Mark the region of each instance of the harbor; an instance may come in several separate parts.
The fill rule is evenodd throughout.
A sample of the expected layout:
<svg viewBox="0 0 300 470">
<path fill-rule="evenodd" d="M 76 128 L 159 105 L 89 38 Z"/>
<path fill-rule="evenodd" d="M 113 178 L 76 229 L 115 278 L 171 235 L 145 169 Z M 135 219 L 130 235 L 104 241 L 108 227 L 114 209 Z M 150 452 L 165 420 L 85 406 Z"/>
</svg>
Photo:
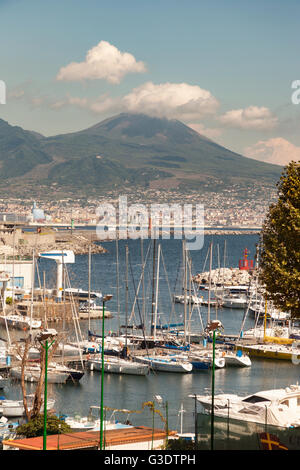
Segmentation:
<svg viewBox="0 0 300 470">
<path fill-rule="evenodd" d="M 39 272 L 45 272 L 47 293 L 59 297 L 59 301 L 53 299 L 52 303 L 59 306 L 61 318 L 57 322 L 53 317 L 47 318 L 44 307 L 42 319 L 48 320 L 47 327 L 56 331 L 58 348 L 53 357 L 57 373 L 60 366 L 73 370 L 69 378 L 61 383 L 57 380 L 48 383 L 49 397 L 55 401 L 53 409 L 58 416 L 87 416 L 91 405 L 100 405 L 102 357 L 101 348 L 104 322 L 104 409 L 106 414 L 122 409 L 120 421 L 129 420 L 135 426 L 153 426 L 152 410 L 142 409 L 144 403 L 151 401 L 158 395 L 163 399 L 156 406 L 165 418 L 167 402 L 169 430 L 194 434 L 196 428 L 205 449 L 210 429 L 208 425 L 203 426 L 204 415 L 200 414 L 194 398 L 198 395 L 209 394 L 211 389 L 213 344 L 210 337 L 205 334 L 204 330 L 209 321 L 219 321 L 224 329 L 218 334 L 215 346 L 215 393 L 238 393 L 244 396 L 261 390 L 285 388 L 298 381 L 298 366 L 291 356 L 286 360 L 263 353 L 259 356 L 250 352 L 252 348 L 262 343 L 261 338 L 245 334 L 254 328 L 263 328 L 264 323 L 256 324 L 257 318 L 247 312 L 247 308 L 223 307 L 221 302 L 216 302 L 219 286 L 209 289 L 205 273 L 209 267 L 208 261 L 211 257 L 211 272 L 231 269 L 235 274 L 247 246 L 247 258 L 253 260 L 258 240 L 257 235 L 218 235 L 206 236 L 203 250 L 190 252 L 185 264 L 191 268 L 183 269 L 181 240 L 157 240 L 156 266 L 160 266 L 153 280 L 152 263 L 153 241 L 123 240 L 106 242 L 106 254 L 77 255 L 72 263 L 66 264 L 70 283 L 57 290 L 58 266 L 52 259 L 41 257 L 38 262 Z M 21 362 L 17 355 L 11 355 L 8 369 L 3 366 L 3 373 L 9 378 L 2 392 L 7 400 L 22 400 L 20 380 L 11 374 Z M 98 317 L 93 317 L 87 310 L 85 320 L 79 314 L 79 296 L 84 303 L 90 296 L 98 307 Z M 27 331 L 10 329 L 10 341 L 25 339 L 30 332 L 30 325 Z M 43 305 L 43 301 L 28 298 L 25 302 L 34 319 L 38 317 L 34 304 Z M 7 327 L 3 323 L 0 329 L 3 347 L 7 347 Z M 29 394 L 34 392 L 36 384 L 34 379 L 26 381 L 26 389 Z M 158 415 L 154 417 L 154 428 L 165 427 L 164 421 Z M 182 286 L 186 288 L 183 295 L 184 303 L 174 302 L 175 294 L 182 294 Z M 35 365 L 39 355 L 33 350 L 28 350 Z M 204 301 L 192 303 L 191 291 Z M 73 317 L 64 317 L 68 304 Z M 254 271 L 249 276 L 248 288 L 255 278 Z M 84 371 L 79 380 L 73 379 L 80 370 Z M 178 372 L 188 360 L 192 365 Z M 265 327 L 270 327 L 271 320 L 269 316 Z M 292 353 L 297 360 L 297 350 L 293 349 Z M 35 282 L 37 286 L 39 277 L 36 271 Z M 195 429 L 195 408 L 198 423 Z M 250 362 L 242 364 L 244 356 Z M 41 328 L 31 331 L 34 336 Z M 103 295 L 107 300 L 103 309 Z M 236 273 L 231 281 L 236 284 Z M 232 367 L 231 360 L 239 364 Z M 145 323 L 145 331 L 139 327 Z M 110 315 L 101 315 L 107 310 Z M 147 271 L 147 277 L 140 276 Z"/>
</svg>

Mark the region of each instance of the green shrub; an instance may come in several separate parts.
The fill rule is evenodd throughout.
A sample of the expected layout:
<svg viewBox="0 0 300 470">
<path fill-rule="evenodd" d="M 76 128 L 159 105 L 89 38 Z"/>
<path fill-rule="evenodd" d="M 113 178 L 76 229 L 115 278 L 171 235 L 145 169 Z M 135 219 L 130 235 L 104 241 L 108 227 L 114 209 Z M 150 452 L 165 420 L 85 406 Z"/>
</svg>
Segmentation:
<svg viewBox="0 0 300 470">
<path fill-rule="evenodd" d="M 44 431 L 44 417 L 42 414 L 26 423 L 19 426 L 16 430 L 18 436 L 22 435 L 28 438 L 31 437 L 35 437 L 42 436 Z M 72 432 L 71 427 L 57 417 L 53 415 L 49 415 L 47 418 L 47 435 L 68 433 Z"/>
</svg>

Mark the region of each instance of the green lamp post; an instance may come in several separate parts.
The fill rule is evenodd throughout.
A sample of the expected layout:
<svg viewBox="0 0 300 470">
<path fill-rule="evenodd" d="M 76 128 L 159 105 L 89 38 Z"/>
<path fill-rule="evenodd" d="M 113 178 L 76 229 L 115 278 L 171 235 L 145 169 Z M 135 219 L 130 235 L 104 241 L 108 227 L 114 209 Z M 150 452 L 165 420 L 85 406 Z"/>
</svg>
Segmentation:
<svg viewBox="0 0 300 470">
<path fill-rule="evenodd" d="M 103 420 L 104 410 L 104 338 L 105 310 L 105 303 L 111 299 L 113 295 L 105 295 L 107 296 L 103 296 L 102 301 L 103 308 L 102 315 L 102 335 L 101 356 L 101 392 L 100 413 L 100 450 L 103 450 L 103 426 L 104 418 Z"/>
<path fill-rule="evenodd" d="M 223 327 L 222 323 L 218 320 L 213 320 L 211 321 L 210 321 L 205 330 L 208 334 L 212 332 L 213 340 L 213 347 L 212 368 L 212 372 L 211 393 L 212 398 L 211 407 L 211 450 L 214 450 L 214 405 L 215 383 L 215 346 L 216 330 L 219 329 L 223 329 Z"/>
<path fill-rule="evenodd" d="M 48 378 L 47 380 L 48 364 L 48 354 L 49 350 L 55 341 L 55 339 L 53 339 L 57 334 L 56 330 L 52 329 L 48 329 L 50 330 L 45 330 L 39 333 L 36 338 L 44 349 L 45 351 L 45 367 L 44 390 L 44 415 L 43 438 L 43 450 L 47 450 L 47 386 Z M 52 341 L 49 344 L 48 340 Z"/>
</svg>

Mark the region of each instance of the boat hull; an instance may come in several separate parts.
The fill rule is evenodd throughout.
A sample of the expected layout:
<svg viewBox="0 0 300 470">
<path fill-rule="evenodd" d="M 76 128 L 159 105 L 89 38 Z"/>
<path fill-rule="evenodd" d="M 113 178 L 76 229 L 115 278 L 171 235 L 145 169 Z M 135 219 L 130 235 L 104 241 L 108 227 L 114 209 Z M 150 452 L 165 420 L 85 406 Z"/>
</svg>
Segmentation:
<svg viewBox="0 0 300 470">
<path fill-rule="evenodd" d="M 152 370 L 160 372 L 184 373 L 192 372 L 194 366 L 189 362 L 177 362 L 174 360 L 169 360 L 159 359 L 148 357 L 138 357 L 135 359 L 145 364 L 149 365 Z"/>
<path fill-rule="evenodd" d="M 123 374 L 130 375 L 137 375 L 144 376 L 149 373 L 149 366 L 142 364 L 138 364 L 134 362 L 130 363 L 131 362 L 126 363 L 126 361 L 118 361 L 104 360 L 104 372 L 109 373 Z M 102 360 L 92 360 L 94 359 L 88 361 L 90 366 L 90 369 L 100 371 L 102 370 Z"/>
</svg>

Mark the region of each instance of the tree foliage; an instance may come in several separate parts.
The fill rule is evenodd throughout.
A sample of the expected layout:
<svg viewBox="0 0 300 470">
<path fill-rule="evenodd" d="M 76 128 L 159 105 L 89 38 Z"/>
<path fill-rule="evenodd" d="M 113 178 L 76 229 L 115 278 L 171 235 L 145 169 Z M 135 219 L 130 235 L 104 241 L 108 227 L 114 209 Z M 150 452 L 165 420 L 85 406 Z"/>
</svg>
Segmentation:
<svg viewBox="0 0 300 470">
<path fill-rule="evenodd" d="M 283 311 L 290 312 L 293 318 L 300 317 L 300 161 L 296 162 L 292 161 L 284 170 L 280 179 L 277 184 L 278 190 L 278 197 L 277 202 L 271 205 L 262 228 L 261 239 L 261 269 L 260 280 L 266 287 L 267 297 L 272 300 L 275 306 Z"/>
<path fill-rule="evenodd" d="M 41 414 L 36 416 L 32 419 L 26 423 L 19 426 L 16 430 L 17 435 L 21 435 L 28 438 L 42 436 L 44 429 L 44 416 Z M 72 432 L 70 426 L 60 419 L 54 415 L 47 415 L 47 435 L 60 434 L 68 433 Z"/>
</svg>

